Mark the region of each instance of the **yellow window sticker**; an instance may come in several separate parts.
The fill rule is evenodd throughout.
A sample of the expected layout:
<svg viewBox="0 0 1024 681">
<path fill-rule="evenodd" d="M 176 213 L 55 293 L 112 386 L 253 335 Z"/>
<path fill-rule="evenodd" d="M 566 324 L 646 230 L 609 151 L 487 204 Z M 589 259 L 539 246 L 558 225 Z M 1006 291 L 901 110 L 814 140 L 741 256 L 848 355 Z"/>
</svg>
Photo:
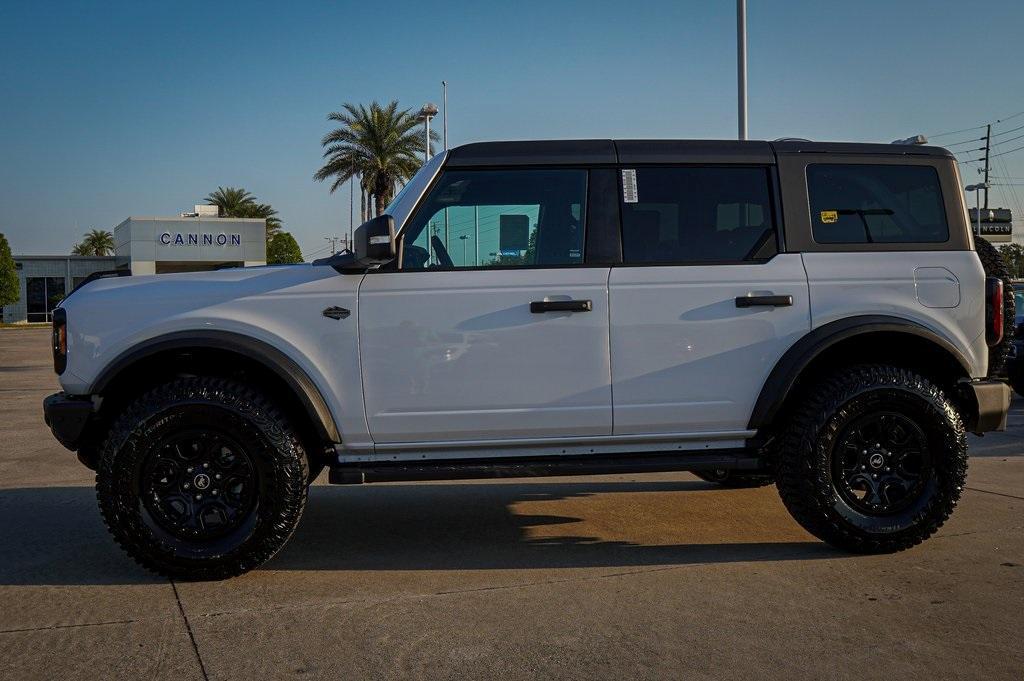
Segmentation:
<svg viewBox="0 0 1024 681">
<path fill-rule="evenodd" d="M 822 223 L 827 224 L 836 223 L 838 220 L 838 211 L 834 210 L 821 210 L 820 213 L 820 219 Z"/>
</svg>

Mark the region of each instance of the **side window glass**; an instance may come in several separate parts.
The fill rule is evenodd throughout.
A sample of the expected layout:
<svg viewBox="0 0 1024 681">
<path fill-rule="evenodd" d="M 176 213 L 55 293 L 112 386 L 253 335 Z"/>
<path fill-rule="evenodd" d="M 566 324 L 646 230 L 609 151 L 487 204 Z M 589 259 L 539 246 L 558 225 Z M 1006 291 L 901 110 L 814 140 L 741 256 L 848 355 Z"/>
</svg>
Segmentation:
<svg viewBox="0 0 1024 681">
<path fill-rule="evenodd" d="M 775 235 L 767 169 L 755 167 L 677 167 L 627 169 L 623 171 L 622 223 L 624 263 L 687 263 L 744 261 L 754 257 L 768 241 L 774 242 Z"/>
<path fill-rule="evenodd" d="M 448 171 L 444 174 L 403 231 L 401 270 L 444 269 L 485 266 L 490 267 L 539 266 L 582 264 L 583 260 L 587 172 L 583 170 L 523 170 Z"/>
<path fill-rule="evenodd" d="M 930 166 L 849 164 L 812 164 L 807 167 L 807 181 L 813 238 L 817 243 L 939 243 L 949 241 L 949 232 L 937 170 Z"/>
</svg>

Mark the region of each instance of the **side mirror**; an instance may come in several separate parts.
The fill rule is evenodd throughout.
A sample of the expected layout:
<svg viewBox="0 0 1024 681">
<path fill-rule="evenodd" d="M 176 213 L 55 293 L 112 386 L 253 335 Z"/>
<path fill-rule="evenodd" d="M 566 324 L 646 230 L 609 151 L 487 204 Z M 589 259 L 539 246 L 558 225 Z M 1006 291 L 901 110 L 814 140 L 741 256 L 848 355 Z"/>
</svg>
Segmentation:
<svg viewBox="0 0 1024 681">
<path fill-rule="evenodd" d="M 365 222 L 356 229 L 354 235 L 354 247 L 356 260 L 361 263 L 368 264 L 381 264 L 393 261 L 396 255 L 394 220 L 391 215 L 381 215 Z"/>
</svg>

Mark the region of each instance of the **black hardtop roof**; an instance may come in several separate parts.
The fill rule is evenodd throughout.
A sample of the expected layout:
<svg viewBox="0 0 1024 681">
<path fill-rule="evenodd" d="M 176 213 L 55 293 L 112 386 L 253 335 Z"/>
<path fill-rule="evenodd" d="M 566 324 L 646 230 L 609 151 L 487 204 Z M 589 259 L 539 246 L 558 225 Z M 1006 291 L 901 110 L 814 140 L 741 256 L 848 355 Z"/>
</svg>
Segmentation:
<svg viewBox="0 0 1024 681">
<path fill-rule="evenodd" d="M 520 165 L 583 165 L 665 163 L 746 163 L 757 164 L 774 163 L 776 154 L 811 153 L 831 153 L 851 155 L 897 155 L 954 158 L 950 152 L 941 147 L 864 143 L 806 141 L 802 140 L 765 141 L 708 140 L 598 140 L 581 140 L 504 141 L 471 143 L 450 149 L 447 167 L 478 167 Z"/>
</svg>

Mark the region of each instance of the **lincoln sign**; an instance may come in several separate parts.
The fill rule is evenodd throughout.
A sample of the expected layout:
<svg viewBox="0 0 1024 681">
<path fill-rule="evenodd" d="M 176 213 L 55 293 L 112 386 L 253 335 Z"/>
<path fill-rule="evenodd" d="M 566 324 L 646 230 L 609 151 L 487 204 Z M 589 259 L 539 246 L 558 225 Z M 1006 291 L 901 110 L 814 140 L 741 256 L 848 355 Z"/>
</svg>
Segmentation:
<svg viewBox="0 0 1024 681">
<path fill-rule="evenodd" d="M 241 246 L 241 233 L 229 234 L 221 233 L 217 234 L 209 233 L 176 233 L 164 232 L 159 237 L 160 243 L 165 245 L 186 246 Z"/>
</svg>

